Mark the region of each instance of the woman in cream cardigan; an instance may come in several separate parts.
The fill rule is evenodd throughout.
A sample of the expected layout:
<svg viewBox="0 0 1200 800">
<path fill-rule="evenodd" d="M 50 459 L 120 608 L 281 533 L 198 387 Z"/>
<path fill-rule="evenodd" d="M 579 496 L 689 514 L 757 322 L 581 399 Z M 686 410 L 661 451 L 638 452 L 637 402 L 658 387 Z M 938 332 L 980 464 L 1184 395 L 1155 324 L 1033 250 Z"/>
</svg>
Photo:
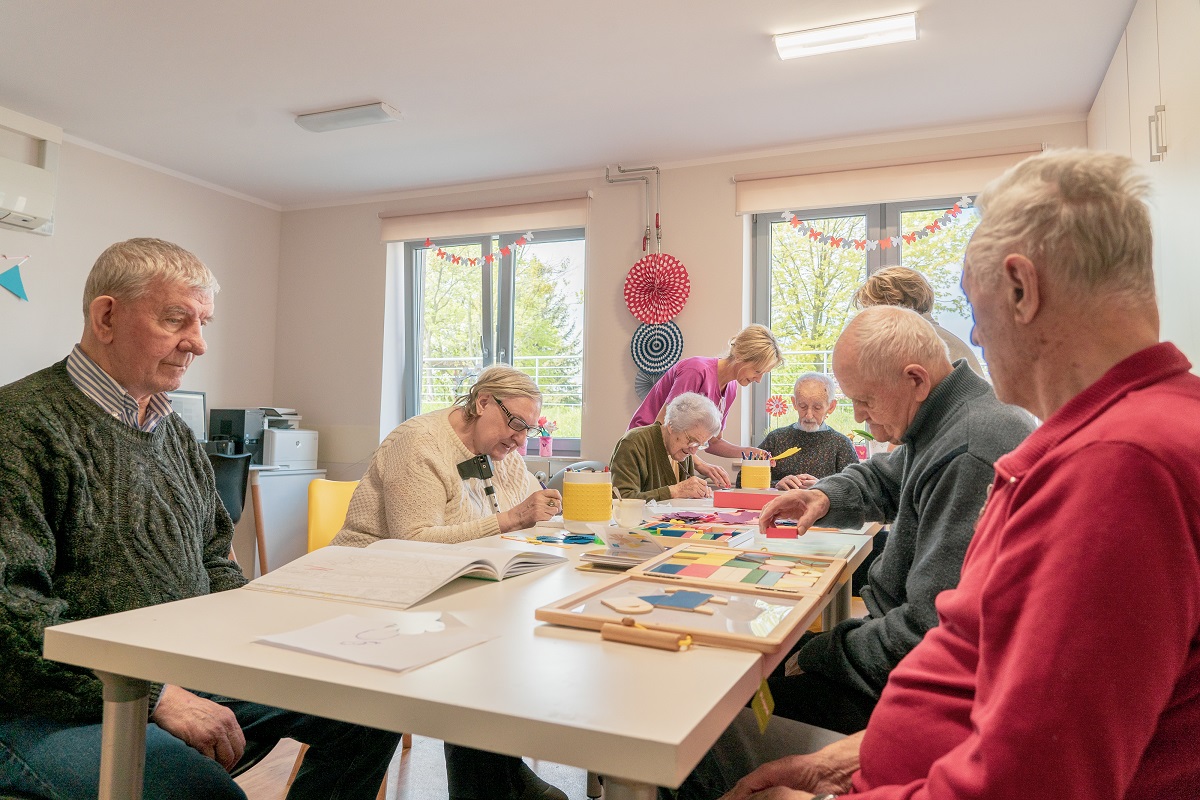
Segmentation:
<svg viewBox="0 0 1200 800">
<path fill-rule="evenodd" d="M 542 489 L 522 460 L 528 431 L 536 426 L 542 399 L 536 384 L 525 374 L 502 364 L 485 368 L 467 394 L 457 398 L 452 407 L 411 418 L 393 430 L 376 451 L 368 469 L 352 496 L 344 526 L 334 539 L 333 545 L 366 546 L 382 538 L 405 538 L 448 543 L 464 542 L 508 531 L 530 527 L 557 514 L 562 506 L 558 491 Z M 566 800 L 566 794 L 542 780 L 519 758 L 445 744 L 449 800 Z M 462 478 L 457 465 L 486 454 L 492 462 L 496 506 L 485 492 L 484 482 L 478 477 Z"/>
<path fill-rule="evenodd" d="M 457 398 L 453 406 L 411 418 L 393 430 L 380 445 L 352 497 L 344 525 L 332 542 L 336 545 L 365 546 L 385 537 L 441 542 L 462 542 L 529 527 L 560 512 L 562 499 L 557 491 L 542 489 L 522 459 L 529 430 L 536 427 L 542 397 L 535 383 L 525 374 L 504 364 L 486 367 L 468 393 Z M 457 465 L 480 455 L 491 457 L 497 514 L 480 478 L 462 478 Z"/>
</svg>

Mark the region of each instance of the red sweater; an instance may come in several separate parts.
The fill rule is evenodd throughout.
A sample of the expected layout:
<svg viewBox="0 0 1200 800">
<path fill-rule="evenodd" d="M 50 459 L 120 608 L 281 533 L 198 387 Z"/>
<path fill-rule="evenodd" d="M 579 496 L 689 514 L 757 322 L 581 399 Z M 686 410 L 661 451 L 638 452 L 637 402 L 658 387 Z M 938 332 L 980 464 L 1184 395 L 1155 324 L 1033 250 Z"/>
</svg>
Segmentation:
<svg viewBox="0 0 1200 800">
<path fill-rule="evenodd" d="M 1064 406 L 1016 450 L 996 462 L 996 480 L 965 561 L 958 588 L 938 595 L 939 625 L 893 670 L 863 739 L 854 797 L 873 800 L 909 798 L 1103 800 L 1122 798 L 1164 800 L 1200 797 L 1200 386 L 1184 355 L 1165 342 L 1128 357 Z"/>
</svg>

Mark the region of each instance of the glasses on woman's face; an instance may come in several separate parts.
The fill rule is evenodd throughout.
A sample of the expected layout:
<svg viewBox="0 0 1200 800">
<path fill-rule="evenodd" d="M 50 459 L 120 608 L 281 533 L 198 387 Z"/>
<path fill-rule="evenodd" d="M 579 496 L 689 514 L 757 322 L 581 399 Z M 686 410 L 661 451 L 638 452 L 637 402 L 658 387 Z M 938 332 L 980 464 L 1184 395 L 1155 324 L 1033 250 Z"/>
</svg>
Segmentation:
<svg viewBox="0 0 1200 800">
<path fill-rule="evenodd" d="M 511 413 L 507 409 L 499 399 L 496 399 L 496 404 L 504 414 L 506 418 L 508 427 L 513 430 L 520 433 L 527 433 L 535 427 L 530 425 Z"/>
<path fill-rule="evenodd" d="M 686 439 L 687 443 L 683 450 L 690 452 L 695 452 L 706 449 L 708 446 L 708 440 L 696 440 L 687 434 L 682 434 Z"/>
</svg>

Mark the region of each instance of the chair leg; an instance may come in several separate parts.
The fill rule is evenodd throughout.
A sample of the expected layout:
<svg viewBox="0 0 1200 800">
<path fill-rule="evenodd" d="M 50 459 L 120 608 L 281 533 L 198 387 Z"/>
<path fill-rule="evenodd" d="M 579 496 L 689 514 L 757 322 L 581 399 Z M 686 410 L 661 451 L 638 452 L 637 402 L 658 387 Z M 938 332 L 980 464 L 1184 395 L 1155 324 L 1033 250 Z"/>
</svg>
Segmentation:
<svg viewBox="0 0 1200 800">
<path fill-rule="evenodd" d="M 591 800 L 596 800 L 602 796 L 603 792 L 602 785 L 600 781 L 599 776 L 595 773 L 588 771 L 587 775 L 586 796 Z"/>
<path fill-rule="evenodd" d="M 412 748 L 412 734 L 406 733 L 402 735 L 401 748 L 403 750 L 407 750 Z"/>
<path fill-rule="evenodd" d="M 304 757 L 309 746 L 302 743 L 288 779 L 285 786 L 285 790 L 290 788 L 295 779 L 302 764 Z"/>
</svg>

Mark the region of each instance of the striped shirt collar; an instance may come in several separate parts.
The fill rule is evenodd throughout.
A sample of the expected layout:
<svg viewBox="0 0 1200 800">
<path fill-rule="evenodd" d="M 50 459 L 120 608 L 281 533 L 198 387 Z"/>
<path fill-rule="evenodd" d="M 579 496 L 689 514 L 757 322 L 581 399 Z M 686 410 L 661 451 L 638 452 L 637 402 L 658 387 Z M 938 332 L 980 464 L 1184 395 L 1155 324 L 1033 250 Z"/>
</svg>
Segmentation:
<svg viewBox="0 0 1200 800">
<path fill-rule="evenodd" d="M 66 359 L 66 368 L 70 379 L 77 388 L 114 418 L 123 423 L 143 432 L 152 432 L 158 423 L 173 411 L 166 393 L 157 393 L 150 398 L 144 423 L 139 423 L 139 409 L 137 401 L 114 379 L 109 375 L 76 344 Z"/>
</svg>

